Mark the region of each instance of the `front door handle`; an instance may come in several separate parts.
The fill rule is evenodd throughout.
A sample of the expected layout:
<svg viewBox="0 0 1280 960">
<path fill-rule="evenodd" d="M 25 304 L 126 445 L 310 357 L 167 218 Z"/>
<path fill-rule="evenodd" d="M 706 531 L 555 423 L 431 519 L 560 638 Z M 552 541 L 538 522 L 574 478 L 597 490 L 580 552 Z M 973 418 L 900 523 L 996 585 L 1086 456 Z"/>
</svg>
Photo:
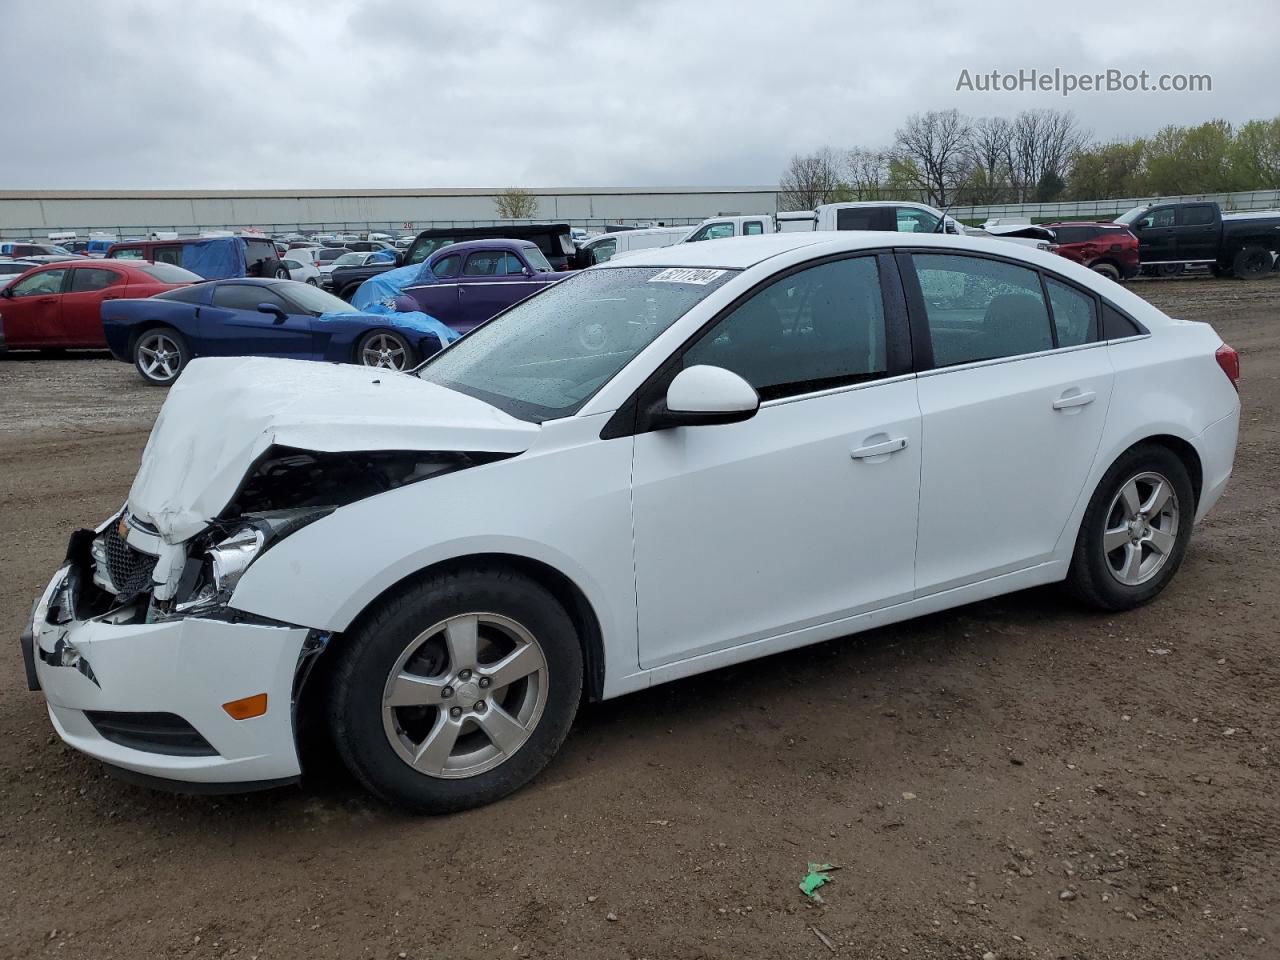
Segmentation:
<svg viewBox="0 0 1280 960">
<path fill-rule="evenodd" d="M 865 459 L 884 456 L 906 449 L 907 440 L 904 436 L 868 444 L 858 447 L 851 451 L 851 458 L 856 459 Z"/>
<path fill-rule="evenodd" d="M 1052 406 L 1053 410 L 1063 410 L 1085 406 L 1093 402 L 1096 398 L 1096 393 L 1092 391 L 1082 391 L 1075 387 L 1063 393 L 1058 399 L 1053 401 Z"/>
</svg>

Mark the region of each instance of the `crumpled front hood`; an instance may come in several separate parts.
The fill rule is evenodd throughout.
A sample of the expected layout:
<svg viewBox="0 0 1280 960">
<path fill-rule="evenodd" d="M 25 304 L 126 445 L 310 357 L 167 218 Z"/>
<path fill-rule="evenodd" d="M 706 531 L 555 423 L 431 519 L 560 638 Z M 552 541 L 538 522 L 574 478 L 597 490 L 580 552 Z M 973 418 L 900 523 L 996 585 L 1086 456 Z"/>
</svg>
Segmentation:
<svg viewBox="0 0 1280 960">
<path fill-rule="evenodd" d="M 151 433 L 129 496 L 130 514 L 155 526 L 167 543 L 180 543 L 204 529 L 232 500 L 251 465 L 269 446 L 280 445 L 316 452 L 429 450 L 515 454 L 527 450 L 540 430 L 538 425 L 518 420 L 481 401 L 405 374 L 350 365 L 252 357 L 194 359 L 169 392 Z"/>
</svg>

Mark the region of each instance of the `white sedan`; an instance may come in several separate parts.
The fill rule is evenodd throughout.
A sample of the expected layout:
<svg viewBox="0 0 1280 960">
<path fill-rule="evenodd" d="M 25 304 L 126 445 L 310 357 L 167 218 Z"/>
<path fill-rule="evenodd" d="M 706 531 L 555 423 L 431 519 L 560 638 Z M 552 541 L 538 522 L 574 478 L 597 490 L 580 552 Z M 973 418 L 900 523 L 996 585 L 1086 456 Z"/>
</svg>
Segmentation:
<svg viewBox="0 0 1280 960">
<path fill-rule="evenodd" d="M 317 287 L 320 283 L 320 271 L 314 263 L 304 259 L 297 259 L 287 256 L 281 259 L 281 263 L 289 273 L 289 278 L 295 281 L 304 282 Z"/>
<path fill-rule="evenodd" d="M 1232 470 L 1239 415 L 1237 356 L 1206 323 L 1171 319 L 1132 293 L 1071 261 L 1006 243 L 944 235 L 808 232 L 683 244 L 583 271 L 512 307 L 408 374 L 262 358 L 195 359 L 167 396 L 125 507 L 98 527 L 76 533 L 23 638 L 30 685 L 45 692 L 53 727 L 64 741 L 118 769 L 170 786 L 222 791 L 292 781 L 299 776 L 297 719 L 320 716 L 355 777 L 379 796 L 416 811 L 444 812 L 493 801 L 526 783 L 549 762 L 567 735 L 579 704 L 1036 585 L 1064 581 L 1084 603 L 1117 612 L 1151 601 L 1176 575 L 1196 522 L 1219 500 Z"/>
</svg>

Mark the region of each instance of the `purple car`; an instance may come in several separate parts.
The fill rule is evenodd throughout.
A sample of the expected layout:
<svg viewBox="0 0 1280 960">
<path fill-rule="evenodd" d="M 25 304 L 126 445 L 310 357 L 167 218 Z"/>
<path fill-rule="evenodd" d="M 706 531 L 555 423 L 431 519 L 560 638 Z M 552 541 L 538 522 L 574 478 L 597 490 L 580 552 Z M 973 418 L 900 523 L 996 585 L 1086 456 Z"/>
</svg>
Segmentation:
<svg viewBox="0 0 1280 960">
<path fill-rule="evenodd" d="M 415 300 L 421 310 L 461 333 L 467 332 L 516 302 L 566 277 L 567 272 L 556 272 L 536 244 L 530 241 L 495 239 L 469 241 L 448 245 L 428 259 L 429 270 L 402 291 Z"/>
</svg>

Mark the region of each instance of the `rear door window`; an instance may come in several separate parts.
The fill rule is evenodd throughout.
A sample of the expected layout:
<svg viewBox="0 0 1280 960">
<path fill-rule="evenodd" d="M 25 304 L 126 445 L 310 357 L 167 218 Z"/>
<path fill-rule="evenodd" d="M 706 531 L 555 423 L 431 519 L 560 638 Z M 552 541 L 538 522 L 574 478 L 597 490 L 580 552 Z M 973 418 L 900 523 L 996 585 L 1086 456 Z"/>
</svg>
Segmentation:
<svg viewBox="0 0 1280 960">
<path fill-rule="evenodd" d="M 1051 278 L 1046 277 L 1046 281 L 1058 346 L 1065 347 L 1077 346 L 1096 341 L 1098 337 L 1098 322 L 1095 298 Z"/>
<path fill-rule="evenodd" d="M 896 229 L 891 207 L 863 207 L 861 208 L 844 208 L 836 210 L 836 230 L 859 230 L 890 231 Z"/>
<path fill-rule="evenodd" d="M 1049 316 L 1038 274 L 1034 270 L 996 260 L 957 254 L 912 254 L 923 298 L 936 366 L 943 367 L 977 361 L 1019 356 L 1054 348 Z"/>
<path fill-rule="evenodd" d="M 1200 226 L 1212 223 L 1214 219 L 1214 210 L 1212 206 L 1205 204 L 1197 204 L 1184 207 L 1179 210 L 1179 225 Z"/>
<path fill-rule="evenodd" d="M 72 276 L 70 288 L 70 292 L 75 293 L 90 292 L 107 288 L 112 285 L 123 281 L 124 277 L 115 271 L 99 268 L 78 268 L 71 271 Z"/>
<path fill-rule="evenodd" d="M 181 246 L 174 245 L 154 248 L 151 258 L 154 262 L 170 264 L 176 266 L 182 266 L 182 250 Z"/>
<path fill-rule="evenodd" d="M 742 232 L 744 236 L 757 235 L 762 235 L 764 232 L 763 222 L 754 220 L 752 221 L 745 221 L 742 225 Z"/>
</svg>

